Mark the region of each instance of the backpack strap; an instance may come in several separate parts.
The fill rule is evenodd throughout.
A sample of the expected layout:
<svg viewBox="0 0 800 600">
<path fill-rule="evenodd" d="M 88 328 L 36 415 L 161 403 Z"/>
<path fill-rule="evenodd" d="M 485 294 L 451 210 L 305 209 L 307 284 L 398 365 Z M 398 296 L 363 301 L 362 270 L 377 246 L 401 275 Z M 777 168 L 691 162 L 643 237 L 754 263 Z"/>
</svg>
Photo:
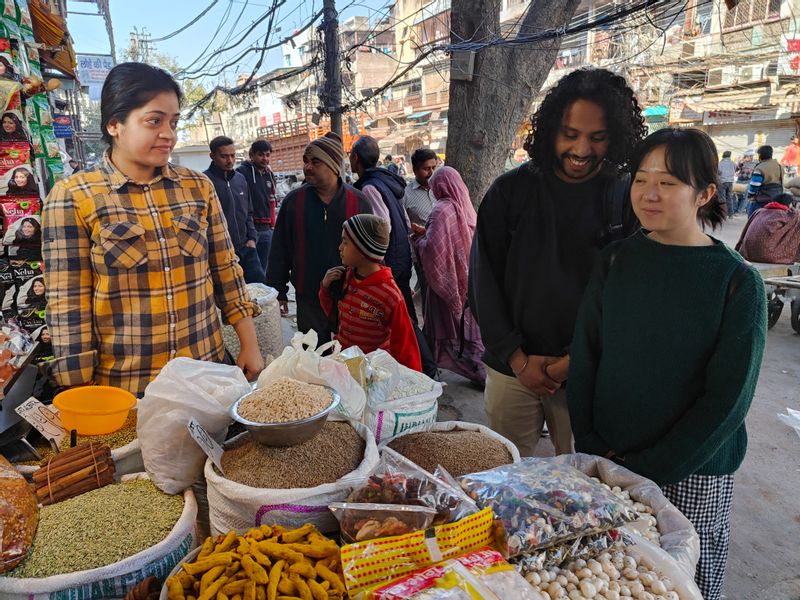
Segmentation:
<svg viewBox="0 0 800 600">
<path fill-rule="evenodd" d="M 305 223 L 305 187 L 298 188 L 295 203 L 295 223 L 296 241 L 295 248 L 297 255 L 295 284 L 296 292 L 301 294 L 304 290 L 305 260 L 305 250 L 306 246 L 304 221 Z"/>
<path fill-rule="evenodd" d="M 600 235 L 601 246 L 605 246 L 611 242 L 625 237 L 624 224 L 624 207 L 630 184 L 631 177 L 629 173 L 625 173 L 609 179 L 604 187 L 603 210 L 604 228 Z"/>
</svg>

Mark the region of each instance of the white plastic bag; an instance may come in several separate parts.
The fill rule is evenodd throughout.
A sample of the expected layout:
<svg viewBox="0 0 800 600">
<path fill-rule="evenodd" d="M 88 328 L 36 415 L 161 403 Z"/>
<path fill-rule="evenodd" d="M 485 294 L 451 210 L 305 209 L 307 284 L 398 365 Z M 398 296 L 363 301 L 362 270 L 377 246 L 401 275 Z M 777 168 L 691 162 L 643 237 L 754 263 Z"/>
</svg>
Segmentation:
<svg viewBox="0 0 800 600">
<path fill-rule="evenodd" d="M 228 412 L 231 405 L 242 396 L 251 391 L 251 387 L 238 367 L 180 357 L 170 361 L 147 387 L 144 396 L 139 402 L 137 429 L 145 469 L 155 484 L 166 493 L 177 493 L 189 487 L 201 477 L 206 455 L 190 435 L 187 426 L 192 416 L 220 444 L 223 440 L 231 420 Z"/>
<path fill-rule="evenodd" d="M 195 532 L 195 521 L 198 507 L 191 489 L 183 491 L 184 509 L 179 519 L 167 537 L 157 544 L 139 553 L 112 564 L 99 568 L 43 578 L 22 578 L 0 577 L 0 597 L 4 600 L 44 600 L 80 598 L 98 600 L 109 598 L 123 598 L 130 589 L 149 576 L 156 576 L 162 579 L 198 544 Z M 124 476 L 123 481 L 146 477 L 144 473 Z"/>
<path fill-rule="evenodd" d="M 265 369 L 258 378 L 258 387 L 260 388 L 277 379 L 284 376 L 308 383 L 326 385 L 332 388 L 339 394 L 341 401 L 336 412 L 348 419 L 361 420 L 366 402 L 366 395 L 363 389 L 351 376 L 346 365 L 331 358 L 321 355 L 331 348 L 335 354 L 342 349 L 338 342 L 329 342 L 317 348 L 318 337 L 315 331 L 312 330 L 305 334 L 299 332 L 294 335 L 290 346 Z"/>
<path fill-rule="evenodd" d="M 631 499 L 651 507 L 658 523 L 661 548 L 672 557 L 681 568 L 693 578 L 700 555 L 699 537 L 691 523 L 664 495 L 659 487 L 652 481 L 602 457 L 580 453 L 558 456 L 552 460 L 560 460 L 578 469 L 587 475 L 597 478 L 610 487 L 617 486 L 629 492 Z M 626 526 L 626 530 L 631 531 L 631 527 Z"/>
<path fill-rule="evenodd" d="M 217 471 L 210 459 L 205 464 L 211 535 L 216 535 L 233 530 L 243 532 L 254 526 L 276 523 L 288 528 L 296 528 L 310 522 L 323 532 L 336 531 L 338 523 L 327 507 L 330 503 L 344 501 L 355 486 L 362 484 L 379 461 L 379 454 L 371 433 L 363 424 L 350 422 L 366 443 L 363 459 L 356 470 L 346 475 L 337 481 L 312 488 L 278 489 L 264 489 L 251 487 L 227 479 Z M 234 444 L 238 437 L 228 442 Z"/>
<path fill-rule="evenodd" d="M 794 429 L 797 434 L 800 435 L 800 411 L 794 410 L 787 407 L 787 414 L 785 415 L 780 413 L 776 416 L 784 423 L 790 427 Z"/>
<path fill-rule="evenodd" d="M 422 432 L 431 430 L 438 416 L 438 399 L 442 393 L 441 384 L 416 371 L 407 368 L 399 363 L 385 351 L 379 349 L 367 355 L 372 373 L 367 388 L 368 402 L 363 421 L 375 434 L 376 443 L 383 445 L 404 434 Z"/>
</svg>

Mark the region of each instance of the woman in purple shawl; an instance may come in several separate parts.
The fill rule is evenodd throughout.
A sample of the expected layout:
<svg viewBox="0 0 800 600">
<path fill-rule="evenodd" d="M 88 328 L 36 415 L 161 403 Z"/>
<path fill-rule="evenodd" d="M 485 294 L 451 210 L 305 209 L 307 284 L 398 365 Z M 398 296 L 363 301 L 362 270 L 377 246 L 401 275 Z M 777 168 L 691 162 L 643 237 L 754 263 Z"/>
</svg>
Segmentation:
<svg viewBox="0 0 800 600">
<path fill-rule="evenodd" d="M 455 372 L 480 385 L 484 385 L 486 374 L 485 367 L 481 361 L 484 348 L 477 323 L 469 309 L 465 312 L 463 353 L 459 357 L 460 343 L 460 324 L 468 293 L 468 270 L 470 249 L 476 225 L 476 213 L 471 203 L 468 191 L 459 173 L 451 167 L 445 166 L 436 170 L 430 181 L 431 190 L 437 201 L 431 214 L 426 228 L 413 225 L 416 250 L 428 283 L 428 291 L 424 301 L 426 309 L 423 332 L 431 347 L 438 366 Z"/>
</svg>

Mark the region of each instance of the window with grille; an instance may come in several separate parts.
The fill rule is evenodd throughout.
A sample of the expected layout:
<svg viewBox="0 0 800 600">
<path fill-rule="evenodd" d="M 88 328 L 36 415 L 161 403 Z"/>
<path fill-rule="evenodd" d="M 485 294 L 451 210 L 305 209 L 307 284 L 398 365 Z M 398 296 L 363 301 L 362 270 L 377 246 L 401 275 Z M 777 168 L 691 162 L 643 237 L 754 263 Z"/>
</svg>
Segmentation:
<svg viewBox="0 0 800 600">
<path fill-rule="evenodd" d="M 772 20 L 780 17 L 780 9 L 782 0 L 740 0 L 739 4 L 732 10 L 728 10 L 725 14 L 723 29 L 728 30 L 762 22 L 768 20 Z"/>
</svg>

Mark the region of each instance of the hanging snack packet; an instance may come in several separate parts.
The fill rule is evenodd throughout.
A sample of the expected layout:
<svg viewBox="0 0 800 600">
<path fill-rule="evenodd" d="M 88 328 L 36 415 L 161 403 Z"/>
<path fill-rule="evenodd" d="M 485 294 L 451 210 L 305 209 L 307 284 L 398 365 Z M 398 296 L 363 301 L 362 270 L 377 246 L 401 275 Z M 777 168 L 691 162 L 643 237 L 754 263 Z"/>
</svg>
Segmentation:
<svg viewBox="0 0 800 600">
<path fill-rule="evenodd" d="M 3 0 L 3 10 L 2 17 L 4 21 L 9 19 L 15 22 L 17 21 L 17 8 L 15 0 Z"/>
<path fill-rule="evenodd" d="M 20 245 L 39 246 L 41 242 L 40 202 L 38 197 L 23 197 L 17 198 L 5 197 L 1 205 L 4 219 L 4 230 L 3 245 Z"/>
<path fill-rule="evenodd" d="M 26 42 L 33 42 L 34 40 L 32 21 L 28 4 L 28 0 L 16 0 L 17 8 L 17 20 L 20 30 L 22 40 Z"/>
<path fill-rule="evenodd" d="M 31 133 L 31 141 L 35 158 L 45 158 L 45 148 L 42 142 L 41 128 L 38 122 L 30 122 L 29 126 Z"/>
<path fill-rule="evenodd" d="M 519 463 L 499 467 L 479 473 L 469 474 L 459 478 L 462 488 L 482 508 L 490 507 L 502 521 L 507 536 L 506 551 L 509 557 L 531 552 L 580 537 L 604 532 L 639 519 L 638 514 L 599 483 L 572 466 L 542 458 L 527 459 Z"/>
<path fill-rule="evenodd" d="M 19 94 L 19 90 L 21 89 L 21 85 L 18 81 L 0 78 L 0 106 L 3 111 L 15 104 Z"/>
<path fill-rule="evenodd" d="M 57 181 L 65 178 L 65 173 L 64 164 L 60 156 L 56 158 L 47 158 L 46 163 L 51 186 Z"/>
<path fill-rule="evenodd" d="M 60 158 L 60 152 L 57 138 L 56 137 L 52 125 L 40 124 L 40 133 L 46 158 Z"/>
<path fill-rule="evenodd" d="M 53 121 L 52 113 L 50 105 L 45 94 L 36 94 L 30 98 L 29 103 L 33 108 L 35 115 L 34 120 L 43 126 L 52 125 Z"/>
<path fill-rule="evenodd" d="M 0 14 L 0 37 L 3 37 L 11 39 L 21 39 L 21 33 L 20 28 L 17 22 L 17 15 L 16 2 L 13 0 L 2 0 L 3 6 L 3 11 L 1 16 Z"/>
<path fill-rule="evenodd" d="M 41 60 L 38 48 L 26 42 L 25 46 L 25 50 L 29 71 L 29 75 L 32 76 L 42 77 Z"/>
</svg>

